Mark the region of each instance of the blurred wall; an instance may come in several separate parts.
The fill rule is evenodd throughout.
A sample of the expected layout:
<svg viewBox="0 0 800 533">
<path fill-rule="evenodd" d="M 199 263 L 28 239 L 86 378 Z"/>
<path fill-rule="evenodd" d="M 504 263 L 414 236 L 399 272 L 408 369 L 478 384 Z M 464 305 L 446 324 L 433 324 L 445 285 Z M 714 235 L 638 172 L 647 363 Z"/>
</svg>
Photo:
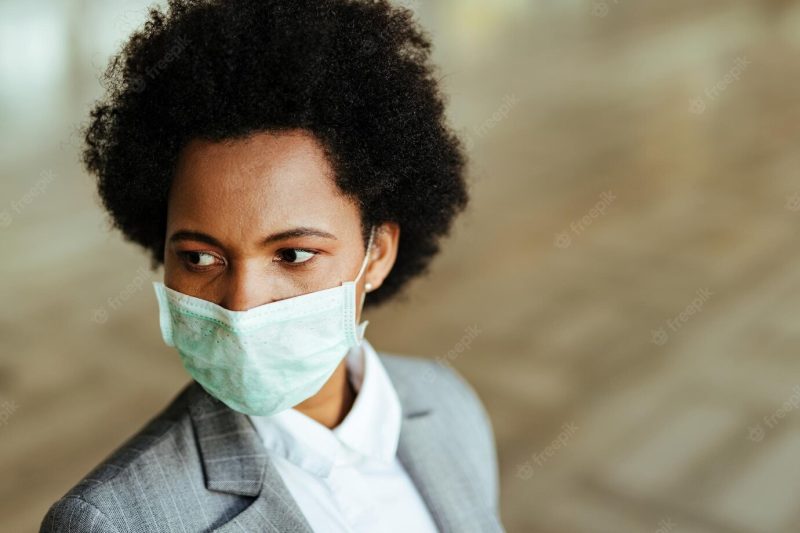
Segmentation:
<svg viewBox="0 0 800 533">
<path fill-rule="evenodd" d="M 484 400 L 494 425 L 501 468 L 503 521 L 510 532 L 793 532 L 800 528 L 800 422 L 800 361 L 794 356 L 800 332 L 800 249 L 796 246 L 800 211 L 800 61 L 800 1 L 468 0 L 409 0 L 433 38 L 453 125 L 464 135 L 470 152 L 473 201 L 428 277 L 415 283 L 405 299 L 370 314 L 370 340 L 379 350 L 428 356 L 459 369 Z M 2 292 L 0 331 L 0 531 L 34 532 L 48 506 L 174 397 L 188 378 L 174 353 L 161 343 L 155 300 L 146 256 L 111 231 L 88 177 L 78 164 L 79 128 L 102 89 L 96 79 L 121 41 L 144 20 L 147 1 L 0 1 L 0 228 Z"/>
</svg>

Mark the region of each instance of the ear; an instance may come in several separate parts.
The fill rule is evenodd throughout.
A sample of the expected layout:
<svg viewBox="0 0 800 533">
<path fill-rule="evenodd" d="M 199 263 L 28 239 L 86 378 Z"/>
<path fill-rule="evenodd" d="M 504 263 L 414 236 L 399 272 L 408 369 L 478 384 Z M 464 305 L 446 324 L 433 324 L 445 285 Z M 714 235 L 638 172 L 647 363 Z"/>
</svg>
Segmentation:
<svg viewBox="0 0 800 533">
<path fill-rule="evenodd" d="M 379 288 L 390 272 L 396 260 L 399 243 L 400 232 L 400 228 L 398 224 L 393 222 L 386 222 L 378 226 L 375 231 L 368 265 L 365 274 L 365 288 L 366 292 L 371 292 Z"/>
</svg>

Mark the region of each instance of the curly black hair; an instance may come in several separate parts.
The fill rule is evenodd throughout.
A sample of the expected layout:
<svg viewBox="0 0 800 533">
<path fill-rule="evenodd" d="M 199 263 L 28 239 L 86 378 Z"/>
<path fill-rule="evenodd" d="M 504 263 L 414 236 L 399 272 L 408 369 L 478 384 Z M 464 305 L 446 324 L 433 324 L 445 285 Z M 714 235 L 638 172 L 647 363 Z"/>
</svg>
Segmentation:
<svg viewBox="0 0 800 533">
<path fill-rule="evenodd" d="M 87 170 L 96 176 L 99 195 L 113 223 L 127 239 L 144 247 L 151 254 L 152 270 L 163 264 L 168 194 L 179 152 L 194 137 L 215 141 L 243 138 L 258 131 L 277 131 L 301 128 L 311 132 L 321 144 L 335 172 L 338 188 L 359 205 L 365 244 L 370 226 L 390 221 L 400 224 L 401 237 L 395 266 L 380 288 L 368 294 L 365 305 L 377 305 L 395 294 L 413 278 L 427 272 L 430 261 L 439 251 L 439 238 L 448 234 L 454 218 L 468 204 L 463 143 L 445 121 L 444 102 L 430 59 L 431 42 L 408 9 L 392 5 L 386 0 L 169 0 L 166 12 L 151 6 L 147 22 L 114 55 L 101 79 L 107 94 L 91 109 L 82 157 Z"/>
</svg>

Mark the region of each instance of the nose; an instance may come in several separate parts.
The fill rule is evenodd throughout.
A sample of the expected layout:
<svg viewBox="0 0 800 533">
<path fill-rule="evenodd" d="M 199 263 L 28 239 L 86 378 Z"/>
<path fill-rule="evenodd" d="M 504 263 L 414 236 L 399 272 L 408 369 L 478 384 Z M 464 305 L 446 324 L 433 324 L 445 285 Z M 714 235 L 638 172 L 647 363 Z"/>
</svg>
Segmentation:
<svg viewBox="0 0 800 533">
<path fill-rule="evenodd" d="M 245 311 L 258 306 L 278 300 L 281 293 L 281 283 L 277 276 L 268 274 L 263 268 L 256 268 L 252 266 L 243 265 L 230 270 L 222 281 L 223 287 L 223 296 L 219 303 L 220 306 L 232 311 Z"/>
</svg>

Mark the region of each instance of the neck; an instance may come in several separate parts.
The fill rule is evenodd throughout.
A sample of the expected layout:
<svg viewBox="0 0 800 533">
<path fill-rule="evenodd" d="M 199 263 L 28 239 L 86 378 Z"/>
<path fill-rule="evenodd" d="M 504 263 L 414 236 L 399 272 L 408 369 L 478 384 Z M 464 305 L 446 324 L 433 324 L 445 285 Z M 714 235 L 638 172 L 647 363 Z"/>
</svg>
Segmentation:
<svg viewBox="0 0 800 533">
<path fill-rule="evenodd" d="M 334 428 L 341 423 L 349 412 L 355 400 L 356 393 L 348 377 L 346 358 L 344 358 L 329 379 L 317 393 L 294 407 L 298 411 L 330 429 Z"/>
</svg>

